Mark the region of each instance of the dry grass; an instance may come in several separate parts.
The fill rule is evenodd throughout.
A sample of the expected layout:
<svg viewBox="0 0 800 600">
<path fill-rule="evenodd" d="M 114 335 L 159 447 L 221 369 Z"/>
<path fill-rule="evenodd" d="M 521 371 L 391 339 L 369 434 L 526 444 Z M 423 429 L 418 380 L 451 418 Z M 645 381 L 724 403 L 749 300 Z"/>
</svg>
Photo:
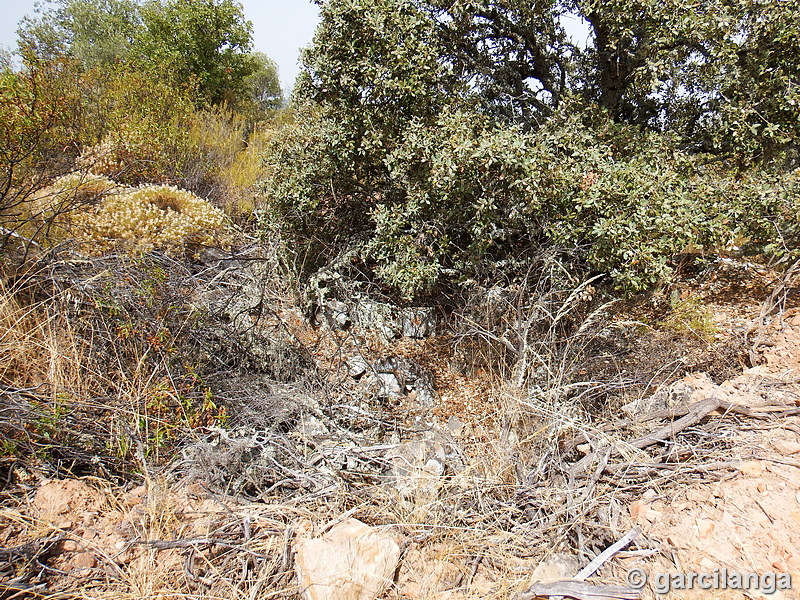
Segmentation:
<svg viewBox="0 0 800 600">
<path fill-rule="evenodd" d="M 0 528 L 9 544 L 9 557 L 16 562 L 13 575 L 5 582 L 12 590 L 44 590 L 43 583 L 49 581 L 47 597 L 112 598 L 142 599 L 149 598 L 194 598 L 198 596 L 236 600 L 257 597 L 286 597 L 294 591 L 286 576 L 287 543 L 291 535 L 287 516 L 298 516 L 298 511 L 283 506 L 237 505 L 209 497 L 199 499 L 200 488 L 173 490 L 162 481 L 151 479 L 147 485 L 127 493 L 95 478 L 44 483 L 36 495 L 0 512 Z M 50 564 L 42 573 L 36 566 L 37 559 Z M 52 499 L 62 502 L 69 509 L 62 512 Z M 1 584 L 0 591 L 10 591 Z M 4 566 L 0 555 L 0 570 Z"/>
<path fill-rule="evenodd" d="M 74 262 L 48 261 L 46 271 L 32 274 L 14 287 L 0 287 L 0 390 L 5 404 L 0 419 L 4 453 L 8 458 L 36 455 L 55 472 L 99 472 L 106 475 L 135 468 L 136 456 L 145 456 L 157 464 L 184 432 L 201 424 L 212 423 L 223 416 L 208 396 L 208 388 L 193 370 L 190 356 L 173 350 L 197 319 L 182 297 L 165 293 L 170 290 L 157 265 L 114 259 L 110 265 L 78 259 Z"/>
<path fill-rule="evenodd" d="M 69 539 L 94 556 L 97 564 L 76 579 L 51 570 L 45 574 L 49 591 L 87 598 L 298 598 L 289 552 L 299 537 L 318 534 L 348 516 L 396 531 L 407 544 L 398 577 L 387 598 L 506 598 L 528 586 L 535 567 L 560 551 L 586 562 L 630 528 L 627 504 L 648 488 L 663 492 L 678 484 L 717 476 L 703 465 L 725 462 L 732 449 L 713 436 L 732 424 L 727 420 L 705 438 L 691 431 L 661 447 L 637 451 L 629 443 L 657 425 L 621 424 L 591 402 L 615 391 L 586 373 L 584 360 L 611 331 L 604 316 L 608 306 L 591 298 L 590 281 L 552 291 L 530 285 L 490 295 L 491 307 L 477 302 L 462 310 L 464 328 L 453 333 L 454 344 L 416 348 L 421 361 L 439 350 L 437 378 L 456 355 L 492 372 L 494 389 L 481 400 L 487 409 L 459 435 L 425 427 L 432 414 L 412 414 L 407 405 L 387 406 L 343 384 L 342 357 L 367 341 L 357 332 L 302 332 L 288 294 L 266 276 L 255 294 L 261 313 L 245 302 L 226 314 L 229 322 L 248 325 L 247 334 L 273 335 L 283 330 L 303 341 L 317 371 L 313 384 L 277 383 L 262 371 L 251 387 L 235 387 L 225 399 L 262 419 L 256 424 L 242 411 L 243 427 L 219 428 L 221 415 L 203 407 L 204 392 L 213 392 L 198 373 L 183 369 L 208 340 L 199 334 L 210 326 L 188 307 L 205 290 L 231 289 L 237 301 L 244 292 L 242 267 L 205 266 L 193 272 L 168 257 L 53 260 L 26 284 L 3 288 L 0 297 L 0 383 L 6 408 L 0 410 L 0 431 L 8 444 L 2 464 L 10 481 L 21 481 L 22 454 L 39 455 L 46 474 L 81 474 L 75 465 L 119 482 L 143 482 L 147 500 L 130 501 L 130 487 L 103 487 L 103 515 L 115 514 L 113 542 L 98 542 L 77 526 L 41 518 L 19 486 L 14 506 L 0 514 L 0 534 L 52 566 L 76 558 L 59 544 Z M 431 487 L 420 464 L 418 486 L 402 491 L 390 481 L 387 449 L 435 432 L 435 442 L 453 449 L 442 477 Z M 241 362 L 241 373 L 222 361 L 211 364 L 215 370 L 242 380 L 254 363 Z M 217 458 L 215 477 L 204 477 L 197 447 Z M 582 469 L 572 470 L 586 453 L 608 447 L 610 451 Z M 303 397 L 272 422 L 262 414 Z M 308 433 L 298 424 L 313 416 L 324 433 Z M 369 418 L 355 419 L 343 407 L 355 407 Z M 202 356 L 220 360 L 217 350 Z M 668 464 L 653 471 L 653 460 Z"/>
</svg>

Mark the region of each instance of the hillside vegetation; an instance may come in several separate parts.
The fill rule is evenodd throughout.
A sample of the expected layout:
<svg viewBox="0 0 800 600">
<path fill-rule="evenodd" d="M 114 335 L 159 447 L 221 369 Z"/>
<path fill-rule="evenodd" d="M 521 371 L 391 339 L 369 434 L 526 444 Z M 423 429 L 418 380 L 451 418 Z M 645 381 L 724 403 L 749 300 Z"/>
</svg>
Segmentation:
<svg viewBox="0 0 800 600">
<path fill-rule="evenodd" d="M 405 535 L 401 562 L 386 598 L 506 598 L 529 587 L 529 571 L 557 551 L 584 565 L 623 534 L 643 494 L 724 478 L 721 472 L 760 442 L 737 431 L 740 424 L 795 414 L 768 404 L 763 378 L 748 389 L 759 401 L 742 410 L 724 386 L 754 367 L 790 400 L 800 394 L 776 369 L 795 363 L 764 351 L 767 338 L 784 344 L 771 319 L 794 307 L 800 256 L 800 3 L 794 0 L 711 0 L 698 5 L 668 0 L 321 0 L 321 20 L 290 98 L 283 98 L 275 63 L 252 47 L 252 25 L 235 0 L 57 0 L 20 22 L 18 49 L 0 59 L 0 502 L 0 597 L 300 598 L 292 544 L 351 516 Z M 698 419 L 662 438 L 663 428 L 688 414 Z M 61 503 L 95 518 L 84 522 L 57 509 Z M 586 41 L 575 39 L 568 22 L 588 30 Z"/>
</svg>

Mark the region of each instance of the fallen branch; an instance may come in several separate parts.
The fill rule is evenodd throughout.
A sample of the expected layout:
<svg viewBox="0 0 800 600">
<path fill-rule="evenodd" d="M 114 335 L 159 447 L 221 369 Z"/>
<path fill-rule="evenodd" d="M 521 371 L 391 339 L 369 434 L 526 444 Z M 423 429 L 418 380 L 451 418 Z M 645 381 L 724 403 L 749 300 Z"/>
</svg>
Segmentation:
<svg viewBox="0 0 800 600">
<path fill-rule="evenodd" d="M 517 596 L 515 600 L 533 600 L 537 598 L 567 597 L 577 600 L 640 600 L 641 596 L 638 591 L 628 587 L 611 585 L 593 585 L 575 581 L 559 581 L 547 583 L 538 583 L 534 585 L 526 592 Z"/>
<path fill-rule="evenodd" d="M 219 546 L 224 548 L 233 549 L 262 559 L 269 558 L 264 555 L 246 548 L 240 543 L 236 543 L 210 538 L 194 538 L 192 539 L 165 540 L 139 541 L 132 542 L 135 544 L 148 546 L 156 550 L 161 550 L 181 548 L 188 548 L 195 549 L 199 546 Z"/>
<path fill-rule="evenodd" d="M 745 334 L 745 339 L 747 339 L 753 331 L 758 331 L 748 352 L 751 365 L 755 366 L 757 363 L 756 353 L 765 336 L 766 330 L 766 319 L 775 309 L 784 306 L 787 298 L 789 284 L 797 272 L 800 267 L 800 260 L 797 260 L 789 266 L 767 299 L 762 304 L 759 315 L 751 324 Z"/>
<path fill-rule="evenodd" d="M 574 576 L 574 580 L 579 581 L 583 581 L 594 574 L 601 566 L 621 550 L 629 544 L 639 535 L 640 531 L 636 526 L 630 530 L 619 540 L 602 552 L 585 567 Z"/>
<path fill-rule="evenodd" d="M 749 410 L 723 401 L 715 397 L 710 397 L 686 408 L 684 416 L 651 433 L 627 443 L 631 447 L 642 450 L 658 443 L 668 441 L 682 431 L 697 424 L 714 411 L 722 407 L 729 412 L 741 412 L 735 409 L 741 408 L 742 412 Z M 607 451 L 607 447 L 603 447 L 585 456 L 571 467 L 568 472 L 570 478 L 577 478 L 594 462 L 601 453 Z M 676 409 L 676 413 L 680 414 L 685 409 Z M 615 448 L 614 453 L 620 453 Z M 607 464 L 604 469 L 608 469 Z"/>
<path fill-rule="evenodd" d="M 669 440 L 682 431 L 698 423 L 711 413 L 723 405 L 722 401 L 712 396 L 691 406 L 689 411 L 686 415 L 675 421 L 647 435 L 628 443 L 633 447 L 639 449 L 643 449 L 660 442 Z"/>
<path fill-rule="evenodd" d="M 578 600 L 636 600 L 640 598 L 638 591 L 628 587 L 609 585 L 593 585 L 582 583 L 591 576 L 603 565 L 639 535 L 640 530 L 635 526 L 621 538 L 602 552 L 585 567 L 578 572 L 572 580 L 547 583 L 536 583 L 524 594 L 517 596 L 516 600 L 530 600 L 541 597 L 559 599 L 565 597 L 574 598 Z"/>
</svg>

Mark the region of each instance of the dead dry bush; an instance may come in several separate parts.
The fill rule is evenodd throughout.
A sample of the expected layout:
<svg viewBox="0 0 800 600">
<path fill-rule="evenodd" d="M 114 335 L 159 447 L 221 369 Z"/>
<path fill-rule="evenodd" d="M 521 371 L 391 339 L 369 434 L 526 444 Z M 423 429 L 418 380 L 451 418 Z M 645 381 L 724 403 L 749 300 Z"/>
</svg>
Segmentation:
<svg viewBox="0 0 800 600">
<path fill-rule="evenodd" d="M 646 397 L 692 372 L 707 371 L 719 382 L 740 373 L 745 341 L 729 335 L 716 339 L 713 322 L 701 298 L 675 301 L 667 294 L 649 296 L 628 302 L 608 300 L 599 278 L 581 280 L 562 269 L 556 261 L 545 260 L 523 278 L 486 287 L 473 283 L 464 289 L 450 320 L 454 365 L 470 374 L 489 372 L 506 384 L 498 407 L 497 456 L 506 457 L 504 466 L 494 466 L 489 472 L 504 472 L 514 491 L 512 503 L 520 512 L 519 523 L 531 528 L 531 536 L 587 559 L 623 534 L 628 522 L 626 505 L 650 488 L 663 489 L 678 481 L 698 481 L 719 476 L 718 472 L 703 470 L 702 464 L 724 464 L 734 445 L 726 433 L 721 439 L 691 430 L 672 443 L 646 451 L 629 445 L 649 429 L 620 418 L 620 406 Z M 719 425 L 721 431 L 735 426 L 736 416 Z M 661 461 L 665 464 L 651 469 L 647 465 Z M 662 415 L 653 425 L 671 417 Z"/>
<path fill-rule="evenodd" d="M 259 374 L 269 380 L 302 380 L 311 365 L 302 347 L 272 318 L 284 292 L 275 281 L 272 259 L 251 248 L 238 254 L 210 253 L 206 261 L 192 263 L 153 253 L 145 256 L 109 255 L 92 259 L 63 250 L 47 255 L 16 280 L 8 276 L 0 294 L 0 388 L 5 400 L 0 421 L 2 453 L 8 463 L 36 455 L 55 472 L 110 474 L 171 458 L 176 450 L 196 429 L 228 422 L 227 397 L 215 393 L 215 382 L 246 372 Z"/>
<path fill-rule="evenodd" d="M 455 301 L 451 324 L 454 341 L 454 361 L 467 371 L 488 370 L 517 387 L 530 386 L 553 393 L 557 390 L 567 392 L 566 386 L 575 384 L 583 363 L 600 331 L 607 324 L 614 301 L 602 302 L 603 294 L 597 290 L 599 277 L 584 279 L 572 274 L 562 263 L 551 257 L 543 258 L 523 276 L 487 287 L 472 282 Z"/>
<path fill-rule="evenodd" d="M 541 263 L 524 277 L 486 287 L 473 282 L 456 298 L 449 325 L 452 341 L 454 366 L 465 373 L 487 372 L 521 390 L 547 401 L 587 411 L 594 415 L 613 414 L 621 404 L 643 397 L 691 372 L 703 371 L 719 382 L 738 374 L 745 361 L 744 336 L 718 336 L 711 310 L 698 295 L 679 300 L 676 295 L 658 291 L 625 302 L 605 293 L 602 277 L 579 279 L 554 260 L 543 258 Z"/>
</svg>

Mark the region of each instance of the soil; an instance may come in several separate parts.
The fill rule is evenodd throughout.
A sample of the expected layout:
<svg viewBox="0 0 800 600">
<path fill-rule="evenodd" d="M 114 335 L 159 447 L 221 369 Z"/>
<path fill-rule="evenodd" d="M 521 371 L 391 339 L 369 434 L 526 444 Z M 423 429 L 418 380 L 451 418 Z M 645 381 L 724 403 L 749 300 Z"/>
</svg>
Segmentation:
<svg viewBox="0 0 800 600">
<path fill-rule="evenodd" d="M 795 584 L 795 590 L 778 590 L 772 595 L 725 590 L 715 593 L 701 590 L 684 590 L 660 597 L 689 598 L 800 598 L 800 417 L 790 417 L 761 431 L 740 433 L 741 460 L 733 477 L 715 483 L 691 486 L 676 492 L 661 494 L 656 490 L 649 490 L 629 507 L 631 518 L 649 539 L 659 540 L 672 556 L 671 564 L 665 561 L 624 560 L 626 570 L 644 564 L 651 575 L 660 572 L 711 573 L 720 569 L 741 573 L 790 573 Z M 791 309 L 770 323 L 758 352 L 762 365 L 729 382 L 733 397 L 741 404 L 748 405 L 785 402 L 787 398 L 800 404 L 800 309 Z"/>
<path fill-rule="evenodd" d="M 314 516 L 290 506 L 266 507 L 212 494 L 199 483 L 167 486 L 150 478 L 122 490 L 97 479 L 45 480 L 20 467 L 17 477 L 24 492 L 0 511 L 0 580 L 25 570 L 20 561 L 39 561 L 47 564 L 28 580 L 31 594 L 47 580 L 50 592 L 78 591 L 81 597 L 114 597 L 114 590 L 125 584 L 127 595 L 177 597 L 165 592 L 172 585 L 211 593 L 214 569 L 187 564 L 186 546 L 164 544 L 164 540 L 198 540 L 227 531 L 231 523 L 247 523 L 246 537 L 288 548 L 288 538 L 311 527 Z M 642 530 L 636 542 L 604 564 L 594 578 L 601 582 L 623 584 L 631 569 L 643 569 L 655 583 L 659 573 L 725 573 L 791 574 L 795 589 L 779 590 L 770 595 L 754 590 L 659 590 L 654 583 L 642 590 L 642 598 L 762 598 L 779 599 L 800 598 L 800 415 L 743 427 L 733 433 L 733 452 L 719 458 L 733 467 L 722 477 L 710 482 L 653 485 L 623 507 L 629 526 Z M 749 274 L 750 285 L 742 284 L 741 272 L 710 278 L 702 288 L 676 290 L 679 299 L 695 295 L 710 311 L 716 323 L 715 342 L 700 344 L 707 354 L 687 350 L 682 383 L 693 389 L 691 399 L 715 394 L 746 408 L 800 405 L 800 309 L 793 306 L 792 292 L 763 330 L 752 330 L 763 300 L 774 279 L 765 271 Z M 568 578 L 579 563 L 575 556 L 555 554 L 544 560 L 518 553 L 516 563 L 499 566 L 490 549 L 453 547 L 444 537 L 426 545 L 424 536 L 407 540 L 396 581 L 387 597 L 410 599 L 511 597 L 524 581 Z M 456 417 L 468 433 L 501 427 L 496 414 L 497 384 L 489 372 L 466 375 L 453 370 L 436 350 L 437 340 L 395 347 L 396 353 L 413 358 L 434 374 L 442 401 L 434 413 L 442 422 Z M 758 338 L 754 367 L 722 353 L 726 363 L 713 374 L 690 369 L 709 360 L 708 354 Z M 138 583 L 131 580 L 134 573 L 150 573 Z M 97 572 L 108 574 L 99 584 Z"/>
</svg>

